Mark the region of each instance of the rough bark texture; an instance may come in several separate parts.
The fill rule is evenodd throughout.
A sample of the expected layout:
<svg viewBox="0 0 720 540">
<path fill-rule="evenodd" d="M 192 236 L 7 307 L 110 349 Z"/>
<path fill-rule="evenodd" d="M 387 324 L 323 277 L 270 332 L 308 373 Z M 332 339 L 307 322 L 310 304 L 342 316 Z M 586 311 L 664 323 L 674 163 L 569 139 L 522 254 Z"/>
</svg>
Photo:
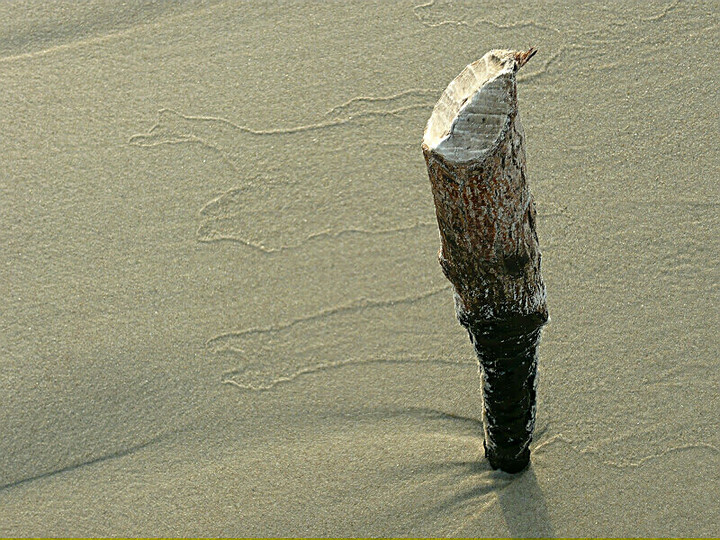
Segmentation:
<svg viewBox="0 0 720 540">
<path fill-rule="evenodd" d="M 517 111 L 516 71 L 535 53 L 532 49 L 525 53 L 493 50 L 465 69 L 448 87 L 436 106 L 426 128 L 423 149 L 431 184 L 441 239 L 439 261 L 445 275 L 454 287 L 457 318 L 468 331 L 482 368 L 486 455 L 492 467 L 516 473 L 527 465 L 534 424 L 537 352 L 541 329 L 548 319 L 545 290 L 540 269 L 540 254 L 535 226 L 535 208 L 526 179 L 524 135 Z"/>
</svg>

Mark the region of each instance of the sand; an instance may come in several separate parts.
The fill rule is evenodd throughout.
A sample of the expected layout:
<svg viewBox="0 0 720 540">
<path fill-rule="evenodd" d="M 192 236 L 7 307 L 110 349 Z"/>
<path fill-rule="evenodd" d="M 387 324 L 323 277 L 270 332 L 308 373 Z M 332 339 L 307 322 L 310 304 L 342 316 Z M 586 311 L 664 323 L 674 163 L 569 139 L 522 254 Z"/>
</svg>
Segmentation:
<svg viewBox="0 0 720 540">
<path fill-rule="evenodd" d="M 718 536 L 720 532 L 720 455 L 718 353 L 720 254 L 718 95 L 718 2 L 615 2 L 580 5 L 455 2 L 86 2 L 61 6 L 34 0 L 0 4 L 0 98 L 2 171 L 0 175 L 0 327 L 0 535 L 204 535 Z M 435 259 L 439 240 L 420 142 L 431 109 L 446 85 L 467 65 L 492 48 L 528 48 L 540 50 L 520 75 L 519 91 L 551 319 L 542 339 L 537 427 L 530 469 L 516 476 L 492 471 L 483 458 L 479 377 L 470 343 L 454 316 L 451 291 Z"/>
</svg>

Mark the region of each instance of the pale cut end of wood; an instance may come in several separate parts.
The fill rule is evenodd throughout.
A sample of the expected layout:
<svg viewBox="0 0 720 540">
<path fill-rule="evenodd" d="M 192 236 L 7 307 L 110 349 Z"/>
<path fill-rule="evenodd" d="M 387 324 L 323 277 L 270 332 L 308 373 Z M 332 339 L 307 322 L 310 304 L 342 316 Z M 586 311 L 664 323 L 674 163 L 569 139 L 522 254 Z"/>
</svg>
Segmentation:
<svg viewBox="0 0 720 540">
<path fill-rule="evenodd" d="M 509 117 L 516 111 L 515 73 L 537 50 L 531 49 L 524 54 L 508 50 L 492 50 L 479 60 L 468 65 L 448 86 L 435 106 L 426 128 L 423 140 L 423 144 L 446 159 L 455 163 L 461 163 L 479 159 L 489 152 L 507 125 Z"/>
</svg>

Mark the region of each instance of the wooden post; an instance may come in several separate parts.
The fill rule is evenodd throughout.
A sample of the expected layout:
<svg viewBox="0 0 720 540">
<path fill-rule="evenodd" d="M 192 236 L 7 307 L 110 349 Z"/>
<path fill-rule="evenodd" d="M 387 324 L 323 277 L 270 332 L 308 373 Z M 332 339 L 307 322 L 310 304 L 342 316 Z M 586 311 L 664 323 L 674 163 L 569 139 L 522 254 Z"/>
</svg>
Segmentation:
<svg viewBox="0 0 720 540">
<path fill-rule="evenodd" d="M 430 179 L 441 240 L 439 262 L 446 277 L 453 284 L 456 313 L 459 321 L 467 330 L 477 353 L 483 377 L 483 415 L 485 435 L 485 453 L 492 467 L 511 473 L 519 472 L 528 465 L 535 417 L 537 352 L 542 327 L 548 319 L 545 288 L 540 271 L 540 254 L 535 226 L 535 207 L 526 179 L 524 135 L 518 114 L 516 73 L 536 52 L 532 49 L 526 52 L 494 50 L 468 66 L 451 82 L 436 105 L 426 127 L 422 147 Z"/>
</svg>

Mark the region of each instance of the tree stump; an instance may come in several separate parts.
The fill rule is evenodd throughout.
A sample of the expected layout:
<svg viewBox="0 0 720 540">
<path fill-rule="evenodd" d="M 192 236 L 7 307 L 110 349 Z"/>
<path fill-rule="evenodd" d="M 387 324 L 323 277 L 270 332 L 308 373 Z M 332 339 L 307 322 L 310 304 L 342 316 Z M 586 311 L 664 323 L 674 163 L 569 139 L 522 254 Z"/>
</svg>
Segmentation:
<svg viewBox="0 0 720 540">
<path fill-rule="evenodd" d="M 536 51 L 532 49 L 526 52 L 494 50 L 468 66 L 449 84 L 436 105 L 426 127 L 422 147 L 432 188 L 441 240 L 439 262 L 446 277 L 453 285 L 457 319 L 467 330 L 476 351 L 483 377 L 483 412 L 485 454 L 492 467 L 513 473 L 523 470 L 529 461 L 536 406 L 537 349 L 542 328 L 548 319 L 545 288 L 540 269 L 541 257 L 535 225 L 535 208 L 526 178 L 524 135 L 518 113 L 516 73 Z"/>
</svg>

